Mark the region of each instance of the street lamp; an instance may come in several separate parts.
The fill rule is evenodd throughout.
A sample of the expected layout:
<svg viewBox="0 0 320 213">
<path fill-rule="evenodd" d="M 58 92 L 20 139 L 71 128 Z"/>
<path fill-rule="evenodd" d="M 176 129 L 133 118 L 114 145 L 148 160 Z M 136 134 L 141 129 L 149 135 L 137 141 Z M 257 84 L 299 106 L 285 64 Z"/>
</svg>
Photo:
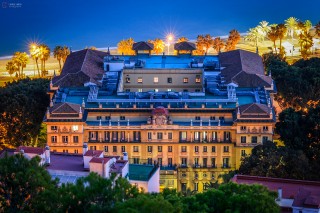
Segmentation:
<svg viewBox="0 0 320 213">
<path fill-rule="evenodd" d="M 170 35 L 169 33 L 166 37 L 168 46 L 168 56 L 169 54 L 170 43 L 174 40 L 174 35 L 170 33 Z"/>
</svg>

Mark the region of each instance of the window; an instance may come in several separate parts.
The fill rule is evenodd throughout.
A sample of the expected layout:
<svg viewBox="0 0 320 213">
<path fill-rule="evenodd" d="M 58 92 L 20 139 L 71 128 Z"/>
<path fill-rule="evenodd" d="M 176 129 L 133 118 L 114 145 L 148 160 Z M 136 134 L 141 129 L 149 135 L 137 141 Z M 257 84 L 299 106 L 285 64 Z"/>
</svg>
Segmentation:
<svg viewBox="0 0 320 213">
<path fill-rule="evenodd" d="M 172 166 L 172 158 L 168 158 L 168 166 Z"/>
<path fill-rule="evenodd" d="M 130 89 L 126 89 L 125 92 L 130 92 Z"/>
<path fill-rule="evenodd" d="M 152 165 L 152 158 L 148 158 L 147 161 L 148 164 L 151 165 Z"/>
<path fill-rule="evenodd" d="M 57 130 L 58 129 L 57 126 L 51 126 L 51 130 Z"/>
<path fill-rule="evenodd" d="M 167 78 L 167 83 L 172 83 L 172 78 L 170 77 Z"/>
<path fill-rule="evenodd" d="M 203 146 L 203 152 L 207 152 L 207 146 Z"/>
<path fill-rule="evenodd" d="M 111 116 L 105 116 L 106 121 L 107 120 L 111 120 Z"/>
<path fill-rule="evenodd" d="M 210 120 L 215 120 L 215 116 L 210 116 Z"/>
<path fill-rule="evenodd" d="M 158 162 L 159 166 L 162 166 L 162 158 L 158 158 Z"/>
<path fill-rule="evenodd" d="M 139 83 L 143 83 L 143 78 L 142 77 L 138 77 L 137 83 L 138 82 Z"/>
<path fill-rule="evenodd" d="M 78 131 L 79 130 L 78 125 L 73 125 L 72 128 L 73 131 Z"/>
<path fill-rule="evenodd" d="M 216 158 L 211 158 L 211 166 L 214 168 L 216 168 Z"/>
<path fill-rule="evenodd" d="M 120 116 L 120 120 L 125 120 L 125 116 Z"/>
<path fill-rule="evenodd" d="M 201 117 L 199 116 L 195 116 L 195 120 L 201 120 Z"/>
<path fill-rule="evenodd" d="M 139 147 L 137 146 L 133 146 L 133 152 L 139 152 Z"/>
<path fill-rule="evenodd" d="M 212 141 L 217 141 L 218 138 L 217 137 L 218 133 L 216 132 L 212 132 Z"/>
<path fill-rule="evenodd" d="M 251 143 L 257 143 L 257 136 L 252 136 L 251 139 Z"/>
<path fill-rule="evenodd" d="M 187 139 L 187 133 L 185 130 L 184 132 L 180 132 L 180 141 L 186 141 Z"/>
<path fill-rule="evenodd" d="M 203 167 L 206 168 L 207 166 L 207 158 L 203 158 Z"/>
<path fill-rule="evenodd" d="M 183 83 L 188 83 L 189 79 L 185 77 L 183 80 Z"/>
<path fill-rule="evenodd" d="M 224 146 L 223 149 L 224 152 L 229 152 L 229 146 Z"/>
<path fill-rule="evenodd" d="M 263 131 L 268 131 L 268 126 L 263 126 Z"/>
<path fill-rule="evenodd" d="M 200 92 L 200 89 L 195 89 L 195 92 Z"/>
<path fill-rule="evenodd" d="M 96 140 L 96 134 L 97 136 L 96 132 L 89 132 L 90 138 L 90 140 Z"/>
<path fill-rule="evenodd" d="M 185 183 L 181 183 L 181 190 L 182 192 L 186 192 L 187 188 L 187 184 Z"/>
<path fill-rule="evenodd" d="M 158 152 L 162 152 L 162 146 L 158 146 Z"/>
<path fill-rule="evenodd" d="M 139 158 L 133 158 L 133 163 L 135 164 L 139 164 Z"/>
<path fill-rule="evenodd" d="M 169 92 L 171 92 L 173 90 L 170 88 L 166 90 Z"/>
<path fill-rule="evenodd" d="M 62 140 L 64 143 L 68 143 L 68 136 L 62 136 Z"/>
<path fill-rule="evenodd" d="M 231 133 L 229 131 L 225 131 L 224 134 L 224 141 L 229 142 L 230 142 L 231 138 Z"/>
<path fill-rule="evenodd" d="M 194 149 L 195 147 L 195 152 L 199 152 L 199 146 L 195 146 Z"/>
<path fill-rule="evenodd" d="M 182 146 L 181 148 L 181 152 L 187 152 L 187 147 L 186 146 Z"/>
<path fill-rule="evenodd" d="M 194 158 L 194 161 L 196 168 L 199 164 L 199 158 Z"/>
<path fill-rule="evenodd" d="M 121 146 L 121 152 L 125 152 L 126 148 L 125 146 Z"/>
<path fill-rule="evenodd" d="M 200 132 L 194 132 L 194 141 L 199 141 L 200 139 Z"/>
<path fill-rule="evenodd" d="M 246 150 L 241 150 L 241 155 L 242 157 L 246 156 Z"/>
<path fill-rule="evenodd" d="M 187 165 L 187 158 L 181 158 L 181 164 L 183 165 Z"/>
<path fill-rule="evenodd" d="M 78 149 L 75 149 L 74 152 L 76 154 L 78 154 Z"/>
<path fill-rule="evenodd" d="M 126 77 L 126 83 L 130 83 L 130 77 Z"/>
<path fill-rule="evenodd" d="M 153 147 L 152 146 L 148 146 L 147 149 L 149 153 L 152 153 L 152 149 Z"/>
<path fill-rule="evenodd" d="M 194 183 L 194 191 L 198 191 L 198 183 Z"/>
<path fill-rule="evenodd" d="M 152 133 L 150 132 L 148 132 L 148 140 L 151 140 L 152 138 Z"/>
<path fill-rule="evenodd" d="M 262 139 L 263 144 L 264 143 L 268 141 L 268 137 L 267 136 L 263 136 Z"/>
<path fill-rule="evenodd" d="M 168 139 L 171 140 L 172 140 L 172 132 L 169 132 L 168 135 Z"/>
<path fill-rule="evenodd" d="M 139 87 L 138 92 L 142 92 L 144 91 L 140 88 Z"/>
<path fill-rule="evenodd" d="M 52 143 L 56 143 L 57 141 L 57 136 L 51 136 L 51 141 Z"/>
<path fill-rule="evenodd" d="M 103 118 L 101 116 L 97 116 L 97 120 L 101 120 Z"/>
<path fill-rule="evenodd" d="M 73 136 L 73 141 L 74 143 L 78 143 L 79 141 L 78 140 L 78 136 Z"/>
<path fill-rule="evenodd" d="M 158 77 L 154 77 L 154 83 L 158 83 L 159 81 Z"/>
<path fill-rule="evenodd" d="M 104 146 L 104 152 L 108 152 L 108 146 Z"/>
<path fill-rule="evenodd" d="M 141 136 L 140 138 L 141 134 L 140 131 L 133 131 L 133 138 L 134 136 L 133 140 L 137 142 L 138 141 L 140 141 Z"/>
<path fill-rule="evenodd" d="M 168 152 L 172 152 L 172 146 L 168 146 Z"/>
<path fill-rule="evenodd" d="M 201 83 L 201 80 L 200 75 L 196 75 L 196 79 L 195 82 L 197 83 Z"/>
<path fill-rule="evenodd" d="M 246 129 L 246 126 L 240 126 L 240 130 L 243 131 L 247 130 Z"/>
<path fill-rule="evenodd" d="M 158 140 L 162 140 L 163 138 L 163 133 L 162 132 L 158 132 L 157 134 L 157 138 Z"/>
<path fill-rule="evenodd" d="M 241 136 L 241 143 L 246 143 L 246 136 Z"/>
<path fill-rule="evenodd" d="M 96 150 L 96 146 L 90 146 L 90 150 Z"/>
<path fill-rule="evenodd" d="M 229 164 L 229 158 L 223 158 L 223 168 L 229 168 L 230 167 Z"/>
<path fill-rule="evenodd" d="M 113 146 L 113 152 L 117 152 L 117 146 Z"/>
<path fill-rule="evenodd" d="M 212 146 L 212 152 L 216 152 L 216 147 L 214 146 Z"/>
</svg>

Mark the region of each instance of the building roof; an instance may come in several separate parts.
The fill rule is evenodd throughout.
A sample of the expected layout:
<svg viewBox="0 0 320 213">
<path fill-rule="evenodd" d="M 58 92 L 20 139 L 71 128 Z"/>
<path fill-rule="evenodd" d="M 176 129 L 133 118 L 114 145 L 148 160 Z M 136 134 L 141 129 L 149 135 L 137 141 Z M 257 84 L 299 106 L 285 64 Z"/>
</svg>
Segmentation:
<svg viewBox="0 0 320 213">
<path fill-rule="evenodd" d="M 294 198 L 298 195 L 300 188 L 303 188 L 312 192 L 320 192 L 320 182 L 290 179 L 275 178 L 265 177 L 256 176 L 242 175 L 236 175 L 232 178 L 232 182 L 235 182 L 239 184 L 260 184 L 266 186 L 269 190 L 276 191 L 280 188 L 282 189 L 282 194 L 283 198 Z"/>
<path fill-rule="evenodd" d="M 264 67 L 262 62 L 262 58 L 258 54 L 242 50 L 234 50 L 232 51 L 224 52 L 219 54 L 220 62 L 222 68 L 221 73 L 227 83 L 233 82 L 239 85 L 239 87 L 261 87 L 265 86 L 270 87 L 272 83 L 272 78 L 268 76 L 265 76 L 264 71 Z"/>
<path fill-rule="evenodd" d="M 181 50 L 185 50 L 189 51 L 196 50 L 196 45 L 194 43 L 186 41 L 182 42 L 176 43 L 174 45 L 174 49 L 179 51 Z"/>
<path fill-rule="evenodd" d="M 25 153 L 32 154 L 36 154 L 40 155 L 44 153 L 45 151 L 45 149 L 44 148 L 34 147 L 19 146 L 15 151 L 16 152 L 21 152 L 22 149 L 24 152 Z"/>
<path fill-rule="evenodd" d="M 110 172 L 115 173 L 121 173 L 123 168 L 128 162 L 129 161 L 123 160 L 117 160 L 112 166 L 111 164 L 110 171 Z"/>
<path fill-rule="evenodd" d="M 105 164 L 112 158 L 104 157 L 102 158 L 98 157 L 94 157 L 88 162 L 90 163 L 94 163 Z"/>
<path fill-rule="evenodd" d="M 248 104 L 242 105 L 238 107 L 240 112 L 241 116 L 254 116 L 265 115 L 269 116 L 269 114 L 271 110 L 267 105 L 255 103 L 250 103 L 252 104 Z"/>
<path fill-rule="evenodd" d="M 293 203 L 292 206 L 297 207 L 315 208 L 320 209 L 320 189 L 316 190 L 318 191 L 306 189 L 305 187 L 301 187 L 298 192 L 298 193 L 295 198 Z"/>
<path fill-rule="evenodd" d="M 82 172 L 87 171 L 84 169 L 83 162 L 83 156 L 79 154 L 75 154 L 59 153 L 55 153 L 51 152 L 50 157 L 50 165 L 46 168 L 50 170 L 55 170 L 74 171 L 78 171 Z"/>
<path fill-rule="evenodd" d="M 132 49 L 136 51 L 141 50 L 152 50 L 154 49 L 154 45 L 151 43 L 143 41 L 139 42 L 134 43 Z"/>
<path fill-rule="evenodd" d="M 88 49 L 84 49 L 84 50 L 73 52 L 68 56 L 60 75 L 53 78 L 52 82 L 54 86 L 67 87 L 73 87 L 84 86 L 84 84 L 90 82 L 98 85 L 102 84 L 99 81 L 101 80 L 104 73 L 103 66 L 103 58 L 108 54 L 105 52 Z"/>
<path fill-rule="evenodd" d="M 129 169 L 129 178 L 130 180 L 147 181 L 149 180 L 158 168 L 152 165 L 148 165 L 134 164 L 130 164 Z"/>
<path fill-rule="evenodd" d="M 78 114 L 80 111 L 81 106 L 78 104 L 69 103 L 63 102 L 65 103 L 58 103 L 53 106 L 50 110 L 51 113 L 56 114 L 65 113 Z"/>
<path fill-rule="evenodd" d="M 103 151 L 99 150 L 88 150 L 85 154 L 84 156 L 86 156 L 99 157 L 102 153 L 103 155 Z"/>
</svg>

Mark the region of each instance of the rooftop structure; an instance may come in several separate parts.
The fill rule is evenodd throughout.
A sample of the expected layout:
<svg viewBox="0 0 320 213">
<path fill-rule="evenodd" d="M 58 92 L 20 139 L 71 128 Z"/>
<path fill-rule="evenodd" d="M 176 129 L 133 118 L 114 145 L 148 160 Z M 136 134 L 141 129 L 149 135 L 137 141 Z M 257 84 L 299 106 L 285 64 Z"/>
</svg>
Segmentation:
<svg viewBox="0 0 320 213">
<path fill-rule="evenodd" d="M 120 156 L 127 151 L 130 164 L 158 165 L 162 168 L 161 177 L 162 188 L 168 186 L 182 190 L 189 188 L 193 190 L 203 190 L 221 174 L 239 167 L 241 157 L 250 154 L 252 147 L 272 139 L 275 115 L 273 108 L 273 95 L 276 91 L 271 76 L 265 76 L 261 57 L 256 54 L 240 50 L 236 50 L 215 55 L 196 56 L 192 55 L 193 43 L 183 42 L 176 44 L 177 55 L 150 55 L 151 45 L 146 42 L 139 42 L 134 45 L 136 52 L 135 56 L 118 55 L 87 49 L 72 53 L 68 56 L 60 76 L 53 77 L 49 90 L 51 102 L 44 121 L 48 126 L 48 143 L 52 149 L 61 152 L 84 153 L 88 150 L 103 150 L 103 157 Z M 87 144 L 85 150 L 83 144 Z"/>
</svg>

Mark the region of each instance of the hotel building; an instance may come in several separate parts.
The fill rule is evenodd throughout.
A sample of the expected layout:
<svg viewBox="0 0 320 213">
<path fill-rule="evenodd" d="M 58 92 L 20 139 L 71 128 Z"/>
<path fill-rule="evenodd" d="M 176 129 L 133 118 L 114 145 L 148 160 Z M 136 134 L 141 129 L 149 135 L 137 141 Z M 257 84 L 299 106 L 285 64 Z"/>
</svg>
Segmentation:
<svg viewBox="0 0 320 213">
<path fill-rule="evenodd" d="M 71 53 L 68 57 L 60 75 L 52 79 L 49 90 L 51 102 L 44 120 L 47 125 L 47 141 L 52 150 L 57 152 L 82 153 L 83 145 L 92 150 L 104 150 L 104 156 L 122 156 L 122 152 L 127 152 L 130 164 L 158 165 L 160 169 L 160 188 L 176 188 L 180 191 L 190 190 L 201 191 L 205 190 L 217 180 L 220 174 L 239 168 L 242 157 L 249 154 L 254 146 L 261 144 L 265 141 L 272 140 L 275 118 L 272 96 L 275 90 L 272 78 L 265 75 L 261 57 L 257 54 L 241 50 L 226 52 L 217 55 L 195 56 L 191 54 L 196 45 L 189 42 L 182 42 L 175 45 L 176 55 L 151 55 L 152 44 L 145 42 L 137 42 L 133 47 L 137 54 L 133 56 L 110 55 L 110 53 L 87 49 Z"/>
</svg>

